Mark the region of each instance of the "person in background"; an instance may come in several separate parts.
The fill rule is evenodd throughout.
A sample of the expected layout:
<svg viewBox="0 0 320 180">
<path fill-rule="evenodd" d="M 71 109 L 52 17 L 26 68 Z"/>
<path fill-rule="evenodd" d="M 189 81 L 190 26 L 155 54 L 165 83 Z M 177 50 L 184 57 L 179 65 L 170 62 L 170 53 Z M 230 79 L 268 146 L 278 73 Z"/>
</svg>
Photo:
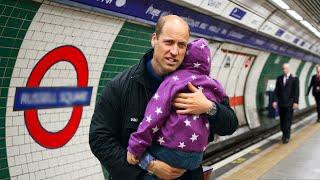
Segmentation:
<svg viewBox="0 0 320 180">
<path fill-rule="evenodd" d="M 306 94 L 306 96 L 308 96 L 311 89 L 312 87 L 312 95 L 314 96 L 316 103 L 317 107 L 317 111 L 318 115 L 317 122 L 320 122 L 320 67 L 318 64 L 316 67 L 316 74 L 312 76 L 312 78 Z"/>
<path fill-rule="evenodd" d="M 292 120 L 293 116 L 293 111 L 294 109 L 298 109 L 299 93 L 299 80 L 297 77 L 293 77 L 291 73 L 290 72 L 290 67 L 288 63 L 284 63 L 282 67 L 283 71 L 283 75 L 279 76 L 276 81 L 276 86 L 274 92 L 275 96 L 275 100 L 273 103 L 273 107 L 275 108 L 279 107 L 280 123 L 281 130 L 283 134 L 282 138 L 282 142 L 285 144 L 289 142 L 290 137 Z"/>
<path fill-rule="evenodd" d="M 130 180 L 143 179 L 151 173 L 162 179 L 203 179 L 203 171 L 201 165 L 198 169 L 188 170 L 173 167 L 162 161 L 155 159 L 150 155 L 139 160 L 144 166 L 132 165 L 127 162 L 127 150 L 130 134 L 136 131 L 143 118 L 147 104 L 154 95 L 166 75 L 175 71 L 183 61 L 186 51 L 187 44 L 190 35 L 188 23 L 177 15 L 169 15 L 160 17 L 151 38 L 152 49 L 148 50 L 139 63 L 119 74 L 107 83 L 100 97 L 97 101 L 90 126 L 89 137 L 89 144 L 92 152 L 106 169 L 109 174 L 109 179 L 118 180 Z M 178 109 L 177 114 L 191 114 L 195 115 L 206 114 L 209 122 L 209 141 L 213 140 L 214 134 L 223 135 L 228 135 L 233 133 L 238 127 L 238 122 L 235 113 L 230 107 L 227 96 L 221 103 L 216 103 L 216 111 L 212 101 L 208 100 L 201 91 L 194 91 L 195 87 L 191 84 L 187 85 L 191 93 L 178 93 L 173 101 L 173 105 Z"/>
</svg>

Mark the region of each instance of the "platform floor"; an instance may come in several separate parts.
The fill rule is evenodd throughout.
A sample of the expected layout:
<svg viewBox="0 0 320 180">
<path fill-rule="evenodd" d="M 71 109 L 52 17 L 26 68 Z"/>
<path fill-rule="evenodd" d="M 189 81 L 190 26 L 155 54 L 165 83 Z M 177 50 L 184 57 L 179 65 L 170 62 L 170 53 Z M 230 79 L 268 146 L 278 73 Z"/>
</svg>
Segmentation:
<svg viewBox="0 0 320 180">
<path fill-rule="evenodd" d="M 218 178 L 209 178 L 212 179 L 241 179 L 239 180 L 259 179 L 320 179 L 320 123 L 313 122 L 300 130 L 292 134 L 292 138 L 288 144 L 282 144 L 279 136 L 278 141 L 270 147 L 261 152 L 255 157 L 236 167 Z"/>
<path fill-rule="evenodd" d="M 314 134 L 297 148 L 297 149 L 281 161 L 275 166 L 264 174 L 260 179 L 320 179 L 320 131 L 318 131 Z M 314 125 L 314 127 L 319 127 L 320 125 Z"/>
</svg>

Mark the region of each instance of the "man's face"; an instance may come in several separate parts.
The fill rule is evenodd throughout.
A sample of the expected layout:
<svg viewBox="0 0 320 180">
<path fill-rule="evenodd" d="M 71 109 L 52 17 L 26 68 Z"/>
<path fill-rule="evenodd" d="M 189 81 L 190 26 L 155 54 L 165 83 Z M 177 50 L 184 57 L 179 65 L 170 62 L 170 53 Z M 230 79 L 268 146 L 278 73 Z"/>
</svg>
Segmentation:
<svg viewBox="0 0 320 180">
<path fill-rule="evenodd" d="M 155 72 L 162 76 L 172 72 L 176 70 L 181 64 L 184 58 L 189 37 L 189 33 L 186 25 L 176 22 L 171 23 L 169 21 L 164 24 L 161 34 L 157 38 L 155 32 L 152 36 L 152 44 L 154 48 L 154 53 L 153 58 L 155 67 Z"/>
<path fill-rule="evenodd" d="M 316 66 L 318 67 L 316 69 L 318 74 L 320 74 L 320 66 Z"/>
<path fill-rule="evenodd" d="M 289 66 L 287 65 L 283 65 L 282 70 L 283 68 L 283 72 L 286 76 L 289 72 Z"/>
</svg>

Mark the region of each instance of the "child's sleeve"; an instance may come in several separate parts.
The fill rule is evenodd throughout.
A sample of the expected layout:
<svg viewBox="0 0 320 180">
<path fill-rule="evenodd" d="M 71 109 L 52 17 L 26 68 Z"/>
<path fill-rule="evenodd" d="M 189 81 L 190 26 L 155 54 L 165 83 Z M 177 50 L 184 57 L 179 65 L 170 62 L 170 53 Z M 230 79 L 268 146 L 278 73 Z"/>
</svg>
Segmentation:
<svg viewBox="0 0 320 180">
<path fill-rule="evenodd" d="M 166 78 L 161 84 L 157 91 L 147 105 L 144 117 L 138 128 L 137 132 L 131 134 L 128 147 L 128 151 L 135 155 L 139 157 L 143 154 L 147 147 L 151 145 L 154 137 L 160 129 L 170 114 L 171 110 L 172 101 L 174 96 L 177 92 L 179 90 L 177 80 L 177 76 L 176 76 Z"/>
</svg>

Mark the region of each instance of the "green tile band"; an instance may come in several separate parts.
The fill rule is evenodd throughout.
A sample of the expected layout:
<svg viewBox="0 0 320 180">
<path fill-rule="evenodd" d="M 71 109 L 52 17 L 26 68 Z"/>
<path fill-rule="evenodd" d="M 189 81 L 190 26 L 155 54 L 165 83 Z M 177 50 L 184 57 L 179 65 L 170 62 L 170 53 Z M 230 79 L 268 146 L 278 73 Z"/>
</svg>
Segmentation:
<svg viewBox="0 0 320 180">
<path fill-rule="evenodd" d="M 5 138 L 5 128 L 6 108 L 8 92 L 11 78 L 13 70 L 21 44 L 31 23 L 33 18 L 38 10 L 41 4 L 36 2 L 23 0 L 0 0 L 0 64 L 0 179 L 10 179 L 7 157 Z"/>
<path fill-rule="evenodd" d="M 102 74 L 101 74 L 99 83 L 98 92 L 98 97 L 101 93 L 102 90 L 106 83 L 119 73 L 127 69 L 133 65 L 138 63 L 140 59 L 149 48 L 151 48 L 151 35 L 153 32 L 152 28 L 127 22 L 125 22 L 123 26 L 115 40 L 111 48 L 103 68 Z"/>
<path fill-rule="evenodd" d="M 313 63 L 309 70 L 308 71 L 307 78 L 306 76 L 306 81 L 304 87 L 305 85 L 305 92 L 307 92 L 309 84 L 310 84 L 311 78 L 313 74 L 312 73 L 316 65 L 316 64 Z M 310 106 L 310 104 L 308 96 L 304 97 L 306 98 L 306 102 L 307 106 Z M 305 96 L 305 94 L 301 94 L 299 95 Z M 310 93 L 312 93 L 311 91 Z"/>
<path fill-rule="evenodd" d="M 306 62 L 305 61 L 301 61 L 298 67 L 296 72 L 296 76 L 299 78 L 303 68 Z"/>
</svg>

